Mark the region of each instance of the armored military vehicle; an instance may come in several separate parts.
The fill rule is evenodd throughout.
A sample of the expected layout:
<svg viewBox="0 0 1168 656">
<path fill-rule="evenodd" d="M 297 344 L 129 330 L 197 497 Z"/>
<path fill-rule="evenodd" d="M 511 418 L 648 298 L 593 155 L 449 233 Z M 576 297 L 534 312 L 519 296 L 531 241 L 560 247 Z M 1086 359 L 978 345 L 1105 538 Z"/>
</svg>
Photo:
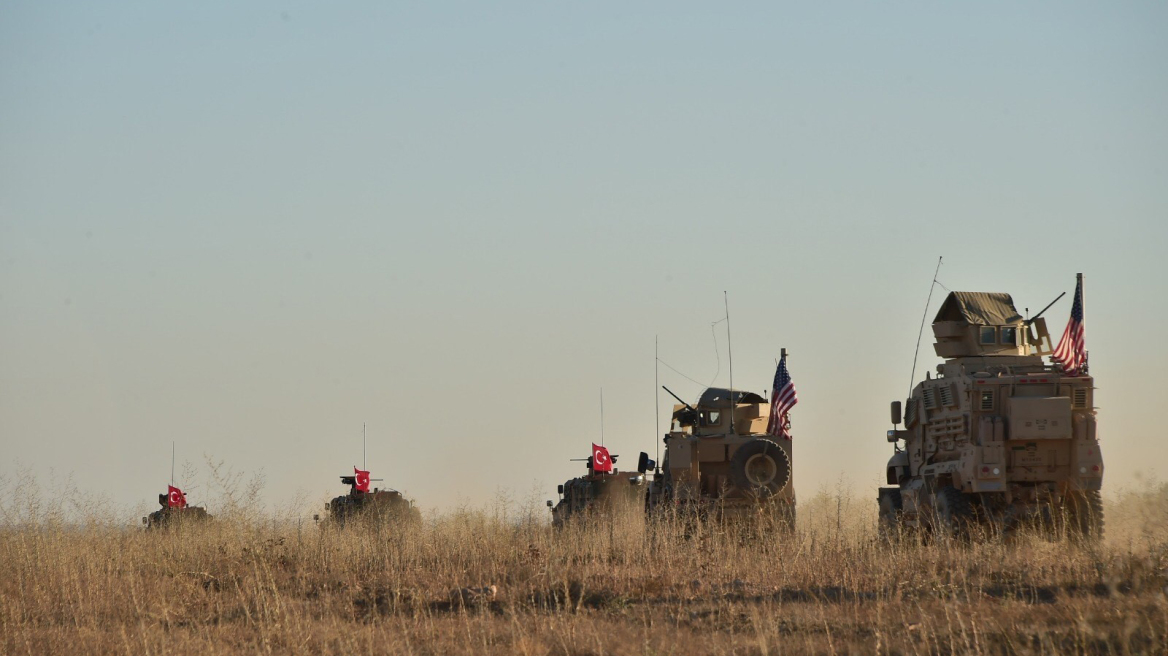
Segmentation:
<svg viewBox="0 0 1168 656">
<path fill-rule="evenodd" d="M 547 504 L 551 509 L 553 526 L 560 527 L 573 518 L 602 516 L 612 518 L 624 513 L 643 513 L 646 483 L 644 473 L 619 471 L 615 466 L 618 456 L 612 455 L 612 471 L 595 471 L 593 456 L 586 459 L 588 474 L 571 479 L 558 486 L 559 502 L 554 504 L 548 499 Z"/>
<path fill-rule="evenodd" d="M 421 523 L 421 512 L 397 490 L 375 488 L 371 491 L 364 491 L 358 486 L 357 476 L 346 475 L 340 477 L 342 484 L 350 485 L 349 494 L 336 497 L 324 505 L 328 518 L 336 527 L 359 521 L 378 522 L 393 524 L 410 523 Z M 317 516 L 313 519 L 321 519 Z"/>
<path fill-rule="evenodd" d="M 648 488 L 647 507 L 651 515 L 667 507 L 722 518 L 755 518 L 763 515 L 775 518 L 787 529 L 793 528 L 795 519 L 795 495 L 792 482 L 792 440 L 766 434 L 771 404 L 756 393 L 720 388 L 707 388 L 693 407 L 669 391 L 679 402 L 672 414 L 672 429 L 664 437 L 665 455 Z M 639 470 L 645 472 L 652 461 L 642 452 Z"/>
<path fill-rule="evenodd" d="M 1059 366 L 1045 363 L 1042 356 L 1051 353 L 1049 333 L 1041 316 L 1026 320 L 1018 313 L 1010 295 L 1002 293 L 950 292 L 932 323 L 936 354 L 945 359 L 934 378 L 929 375 L 914 388 L 902 411 L 900 401 L 891 403 L 893 429 L 886 433 L 895 450 L 886 470 L 888 486 L 878 491 L 880 529 L 883 535 L 893 535 L 903 527 L 962 536 L 978 525 L 1010 531 L 1025 520 L 1045 526 L 1059 525 L 1084 536 L 1099 537 L 1103 523 L 1100 493 L 1103 471 L 1093 400 L 1093 381 L 1084 368 L 1072 377 Z"/>
<path fill-rule="evenodd" d="M 158 494 L 158 501 L 161 508 L 142 518 L 143 525 L 148 529 L 159 529 L 209 521 L 213 517 L 206 512 L 205 508 L 198 506 L 172 506 L 168 494 Z"/>
</svg>

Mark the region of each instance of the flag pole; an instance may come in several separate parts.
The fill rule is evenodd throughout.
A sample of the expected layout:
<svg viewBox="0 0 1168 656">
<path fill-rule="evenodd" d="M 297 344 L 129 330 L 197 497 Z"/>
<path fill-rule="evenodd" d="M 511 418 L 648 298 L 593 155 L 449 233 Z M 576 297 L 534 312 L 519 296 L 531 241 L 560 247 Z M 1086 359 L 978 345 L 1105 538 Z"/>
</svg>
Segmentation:
<svg viewBox="0 0 1168 656">
<path fill-rule="evenodd" d="M 780 361 L 785 363 L 785 359 L 787 355 L 787 351 L 786 348 L 781 348 L 781 354 Z M 787 418 L 787 422 L 790 422 L 789 416 L 789 412 L 788 410 Z M 772 395 L 774 394 L 774 390 L 772 390 Z M 788 376 L 789 374 L 789 368 L 788 370 Z"/>
<path fill-rule="evenodd" d="M 1080 272 L 1076 274 L 1076 279 L 1079 295 L 1078 293 L 1078 298 L 1080 306 L 1080 311 L 1083 317 L 1082 323 L 1085 323 L 1085 305 L 1083 289 L 1083 274 Z M 1082 373 L 1089 374 L 1088 356 L 1084 340 Z"/>
<path fill-rule="evenodd" d="M 173 488 L 174 476 L 175 451 L 175 443 L 172 439 L 172 463 L 170 480 L 170 484 Z"/>
<path fill-rule="evenodd" d="M 366 456 L 366 424 L 367 423 L 363 422 L 363 465 L 362 469 L 367 471 Z"/>
</svg>

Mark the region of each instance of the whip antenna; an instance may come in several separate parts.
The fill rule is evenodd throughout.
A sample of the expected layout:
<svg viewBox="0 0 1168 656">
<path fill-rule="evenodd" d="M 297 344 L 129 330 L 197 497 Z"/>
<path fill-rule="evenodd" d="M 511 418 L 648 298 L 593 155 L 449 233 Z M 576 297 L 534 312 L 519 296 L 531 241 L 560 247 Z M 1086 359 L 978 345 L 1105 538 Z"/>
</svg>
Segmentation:
<svg viewBox="0 0 1168 656">
<path fill-rule="evenodd" d="M 367 423 L 363 422 L 363 464 L 362 469 L 367 471 L 366 456 L 366 424 Z"/>
<path fill-rule="evenodd" d="M 600 428 L 601 446 L 604 446 L 604 410 L 603 393 L 603 389 L 601 386 L 600 391 Z"/>
<path fill-rule="evenodd" d="M 912 372 L 910 375 L 910 383 L 907 396 L 912 396 L 913 382 L 915 379 L 915 370 L 919 353 L 919 348 L 925 322 L 927 317 L 929 304 L 931 301 L 931 296 L 935 287 L 938 283 L 937 278 L 942 261 L 942 257 L 939 256 L 933 279 L 930 288 L 923 315 L 915 351 L 914 356 Z"/>
<path fill-rule="evenodd" d="M 730 434 L 735 434 L 735 407 L 736 403 L 734 397 L 733 378 L 732 355 L 730 325 L 730 321 L 728 307 L 728 294 L 724 289 L 724 302 L 727 327 L 728 355 L 729 362 L 730 398 L 730 416 L 731 420 L 730 429 Z"/>
<path fill-rule="evenodd" d="M 174 479 L 175 457 L 175 443 L 172 439 L 172 463 L 170 481 L 170 485 L 173 486 Z"/>
<path fill-rule="evenodd" d="M 658 352 L 658 336 L 655 335 L 655 424 L 654 441 L 656 448 L 656 455 L 655 462 L 659 461 L 660 457 L 660 445 L 659 402 L 659 375 Z"/>
</svg>

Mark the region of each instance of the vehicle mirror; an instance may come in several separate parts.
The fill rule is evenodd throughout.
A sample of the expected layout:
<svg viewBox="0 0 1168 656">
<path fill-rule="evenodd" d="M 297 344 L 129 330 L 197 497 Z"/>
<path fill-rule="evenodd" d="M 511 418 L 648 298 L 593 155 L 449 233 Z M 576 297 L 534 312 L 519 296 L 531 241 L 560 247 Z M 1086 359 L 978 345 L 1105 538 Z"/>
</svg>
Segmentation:
<svg viewBox="0 0 1168 656">
<path fill-rule="evenodd" d="M 314 514 L 313 517 L 313 521 L 316 522 L 320 520 L 320 518 L 319 514 Z"/>
<path fill-rule="evenodd" d="M 553 506 L 553 501 L 549 499 L 546 502 L 547 507 L 552 508 Z"/>
<path fill-rule="evenodd" d="M 562 495 L 564 492 L 564 485 L 561 484 L 557 486 L 557 490 L 558 494 Z"/>
<path fill-rule="evenodd" d="M 142 524 L 144 525 L 148 525 L 148 517 L 142 517 Z"/>
<path fill-rule="evenodd" d="M 648 454 L 645 452 L 641 452 L 639 455 L 637 469 L 639 473 L 644 474 L 650 468 Z"/>
<path fill-rule="evenodd" d="M 895 401 L 891 403 L 891 420 L 894 426 L 900 424 L 902 420 L 902 405 L 900 401 Z"/>
</svg>

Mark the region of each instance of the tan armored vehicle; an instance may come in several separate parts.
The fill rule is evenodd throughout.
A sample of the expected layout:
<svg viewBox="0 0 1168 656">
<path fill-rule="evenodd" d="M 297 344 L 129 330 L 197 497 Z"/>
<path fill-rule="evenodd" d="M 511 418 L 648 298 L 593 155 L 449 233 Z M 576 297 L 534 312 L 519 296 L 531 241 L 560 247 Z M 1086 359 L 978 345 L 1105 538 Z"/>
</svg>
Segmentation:
<svg viewBox="0 0 1168 656">
<path fill-rule="evenodd" d="M 349 523 L 360 521 L 391 524 L 421 523 L 421 512 L 397 490 L 375 488 L 371 491 L 363 491 L 358 487 L 356 475 L 340 476 L 342 484 L 350 485 L 349 494 L 336 497 L 325 505 L 328 519 L 336 525 L 342 527 Z M 318 515 L 313 519 L 320 519 Z"/>
<path fill-rule="evenodd" d="M 978 525 L 997 526 L 1008 531 L 1027 519 L 1045 526 L 1063 526 L 1075 533 L 1093 537 L 1101 535 L 1103 521 L 1100 494 L 1103 466 L 1096 429 L 1092 379 L 1085 370 L 1075 377 L 1064 375 L 1059 367 L 1044 363 L 1042 356 L 1052 352 L 1044 319 L 1023 320 L 1007 293 L 951 292 L 932 323 L 936 354 L 946 359 L 935 378 L 927 375 L 906 401 L 902 421 L 901 402 L 892 402 L 892 429 L 886 439 L 897 446 L 887 466 L 888 487 L 878 490 L 881 534 L 892 535 L 901 527 L 961 535 Z"/>
<path fill-rule="evenodd" d="M 795 495 L 792 482 L 792 441 L 766 434 L 771 404 L 756 393 L 720 388 L 707 388 L 694 408 L 670 392 L 681 404 L 674 407 L 671 431 L 664 437 L 665 456 L 648 489 L 647 508 L 652 513 L 669 508 L 722 518 L 756 518 L 761 515 L 773 517 L 790 530 L 795 522 Z M 642 453 L 640 470 L 645 471 L 651 461 Z"/>
<path fill-rule="evenodd" d="M 592 457 L 587 458 L 588 473 L 584 476 L 571 479 L 558 486 L 559 502 L 554 504 L 548 499 L 547 504 L 551 509 L 553 526 L 562 527 L 566 522 L 575 518 L 600 516 L 612 518 L 622 514 L 642 514 L 645 496 L 646 480 L 643 473 L 619 471 L 615 466 L 618 456 L 612 455 L 612 472 L 595 471 Z"/>
</svg>

